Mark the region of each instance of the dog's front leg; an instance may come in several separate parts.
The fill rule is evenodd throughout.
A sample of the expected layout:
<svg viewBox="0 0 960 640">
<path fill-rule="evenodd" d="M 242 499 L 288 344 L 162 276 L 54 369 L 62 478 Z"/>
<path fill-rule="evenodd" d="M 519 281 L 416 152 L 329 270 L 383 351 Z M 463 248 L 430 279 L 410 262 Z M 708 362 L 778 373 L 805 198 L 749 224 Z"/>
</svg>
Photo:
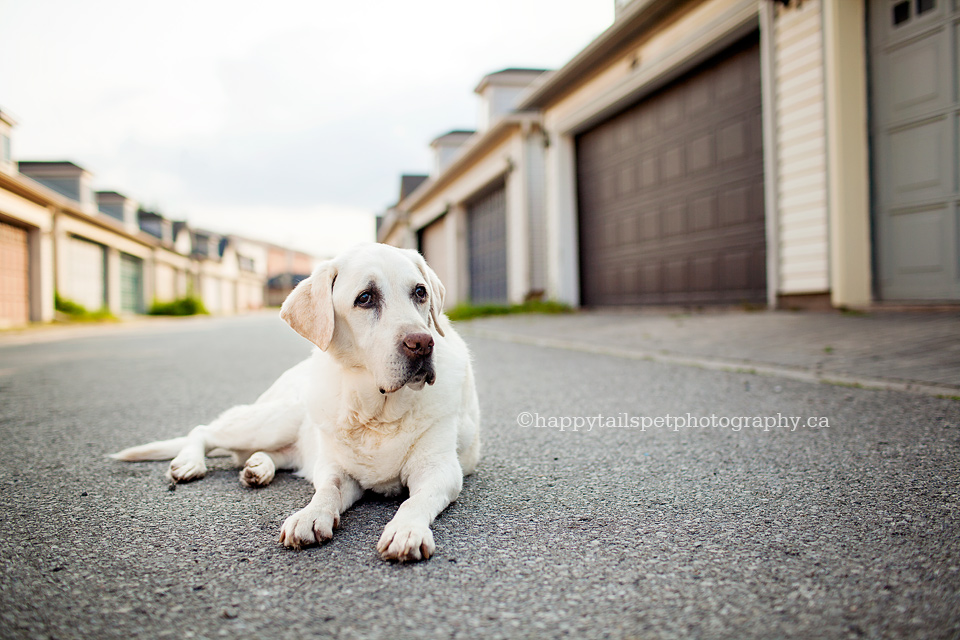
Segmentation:
<svg viewBox="0 0 960 640">
<path fill-rule="evenodd" d="M 458 497 L 463 483 L 462 470 L 455 454 L 436 461 L 423 461 L 419 464 L 415 464 L 406 481 L 411 496 L 402 503 L 394 517 L 386 526 L 377 546 L 383 560 L 414 561 L 429 559 L 435 551 L 435 545 L 430 525 L 439 514 Z"/>
<path fill-rule="evenodd" d="M 315 490 L 314 496 L 306 507 L 288 517 L 282 526 L 279 541 L 283 545 L 297 549 L 314 544 L 319 544 L 332 538 L 334 529 L 338 527 L 340 522 L 340 514 L 350 507 L 363 493 L 358 483 L 345 473 L 325 465 L 318 465 L 313 474 Z"/>
</svg>

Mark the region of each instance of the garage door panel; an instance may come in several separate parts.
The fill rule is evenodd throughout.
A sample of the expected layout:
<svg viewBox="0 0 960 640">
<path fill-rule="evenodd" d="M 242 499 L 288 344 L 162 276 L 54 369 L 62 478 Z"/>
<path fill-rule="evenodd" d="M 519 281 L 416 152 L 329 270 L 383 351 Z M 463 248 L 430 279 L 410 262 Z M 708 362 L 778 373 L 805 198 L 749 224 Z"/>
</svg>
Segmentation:
<svg viewBox="0 0 960 640">
<path fill-rule="evenodd" d="M 915 117 L 926 110 L 941 108 L 950 104 L 952 97 L 949 92 L 950 82 L 950 61 L 949 32 L 944 29 L 937 33 L 896 48 L 889 52 L 885 62 L 886 72 L 885 87 L 890 99 L 885 101 L 882 116 L 886 121 Z"/>
<path fill-rule="evenodd" d="M 694 84 L 685 95 L 685 104 L 684 109 L 687 117 L 696 117 L 709 110 L 713 102 L 713 91 L 710 83 L 705 82 Z"/>
<path fill-rule="evenodd" d="M 950 152 L 953 146 L 949 144 L 950 134 L 950 121 L 945 117 L 893 131 L 889 136 L 890 170 L 891 205 L 900 206 L 919 200 L 944 196 L 948 190 L 952 190 Z"/>
<path fill-rule="evenodd" d="M 690 231 L 696 233 L 710 230 L 717 227 L 717 216 L 716 195 L 713 191 L 708 193 L 692 198 L 688 218 L 690 222 Z"/>
<path fill-rule="evenodd" d="M 649 191 L 631 202 L 601 199 L 607 207 L 605 215 L 597 216 L 597 224 L 602 231 L 599 239 L 594 231 L 582 240 L 586 245 L 600 248 L 622 244 L 633 246 L 638 241 L 652 240 L 747 224 L 755 232 L 756 224 L 763 221 L 763 186 L 751 177 L 744 177 L 742 172 L 721 172 L 724 183 L 697 190 L 697 182 L 654 193 Z"/>
<path fill-rule="evenodd" d="M 946 209 L 903 214 L 894 217 L 892 228 L 899 241 L 894 249 L 894 263 L 898 272 L 905 274 L 923 272 L 936 272 L 944 269 L 944 251 L 942 246 L 946 231 Z"/>
<path fill-rule="evenodd" d="M 700 292 L 707 292 L 715 290 L 718 286 L 717 279 L 718 271 L 717 256 L 708 256 L 697 257 L 691 260 L 691 277 L 690 290 Z"/>
</svg>

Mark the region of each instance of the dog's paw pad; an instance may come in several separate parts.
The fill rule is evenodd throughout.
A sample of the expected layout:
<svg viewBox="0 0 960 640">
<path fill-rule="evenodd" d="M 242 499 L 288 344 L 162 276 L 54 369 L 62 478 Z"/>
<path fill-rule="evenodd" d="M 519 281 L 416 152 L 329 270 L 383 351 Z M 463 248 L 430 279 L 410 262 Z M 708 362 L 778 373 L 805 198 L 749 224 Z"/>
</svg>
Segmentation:
<svg viewBox="0 0 960 640">
<path fill-rule="evenodd" d="M 385 528 L 377 546 L 378 551 L 383 559 L 404 562 L 427 560 L 435 553 L 435 545 L 432 533 L 428 526 L 398 523 L 391 521 Z"/>
<path fill-rule="evenodd" d="M 266 453 L 260 452 L 256 452 L 249 457 L 239 475 L 240 482 L 248 487 L 260 487 L 268 485 L 275 478 L 276 468 L 274 462 Z"/>
<path fill-rule="evenodd" d="M 279 542 L 285 546 L 296 549 L 300 549 L 313 544 L 320 544 L 333 538 L 333 529 L 339 525 L 339 516 L 329 511 L 313 509 L 308 507 L 289 516 L 283 524 L 279 538 Z"/>
</svg>

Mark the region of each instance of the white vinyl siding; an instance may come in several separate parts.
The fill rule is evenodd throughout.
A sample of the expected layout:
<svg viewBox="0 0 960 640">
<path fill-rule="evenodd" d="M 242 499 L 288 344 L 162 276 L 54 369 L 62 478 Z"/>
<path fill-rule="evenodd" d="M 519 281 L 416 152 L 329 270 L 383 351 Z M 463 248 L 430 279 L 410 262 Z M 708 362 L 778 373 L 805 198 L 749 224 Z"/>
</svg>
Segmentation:
<svg viewBox="0 0 960 640">
<path fill-rule="evenodd" d="M 827 182 L 823 58 L 820 0 L 807 0 L 800 5 L 778 10 L 774 36 L 775 47 L 776 109 L 778 162 L 779 268 L 780 294 L 824 293 L 829 290 Z"/>
</svg>

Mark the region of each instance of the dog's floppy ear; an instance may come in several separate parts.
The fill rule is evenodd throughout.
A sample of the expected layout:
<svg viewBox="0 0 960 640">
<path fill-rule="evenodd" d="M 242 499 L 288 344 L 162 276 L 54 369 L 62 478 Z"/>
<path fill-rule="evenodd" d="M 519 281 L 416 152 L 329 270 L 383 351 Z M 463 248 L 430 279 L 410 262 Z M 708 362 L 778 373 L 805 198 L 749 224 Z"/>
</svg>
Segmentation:
<svg viewBox="0 0 960 640">
<path fill-rule="evenodd" d="M 321 350 L 326 351 L 332 340 L 334 332 L 334 312 L 332 292 L 337 272 L 332 260 L 320 264 L 309 277 L 299 283 L 288 296 L 282 305 L 280 315 L 295 331 L 318 346 Z"/>
<path fill-rule="evenodd" d="M 438 320 L 443 308 L 445 293 L 445 288 L 437 275 L 427 263 L 423 256 L 418 252 L 413 250 L 409 250 L 412 258 L 415 263 L 424 277 L 429 290 L 430 304 L 430 314 L 434 325 L 440 336 L 445 336 Z"/>
</svg>

